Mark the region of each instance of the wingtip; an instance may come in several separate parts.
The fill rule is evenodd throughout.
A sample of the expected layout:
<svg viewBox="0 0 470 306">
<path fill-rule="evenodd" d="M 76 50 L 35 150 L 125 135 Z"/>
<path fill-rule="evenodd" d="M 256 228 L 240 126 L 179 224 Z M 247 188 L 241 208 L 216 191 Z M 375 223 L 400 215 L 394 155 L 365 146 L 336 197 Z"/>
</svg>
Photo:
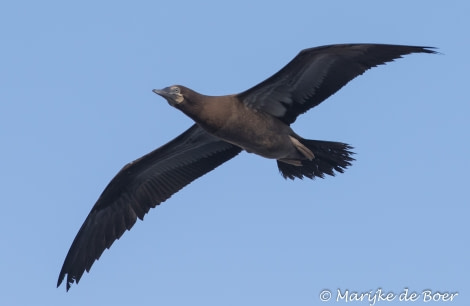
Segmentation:
<svg viewBox="0 0 470 306">
<path fill-rule="evenodd" d="M 55 288 L 59 288 L 64 280 L 65 278 L 65 273 L 61 272 L 58 279 L 57 283 L 57 287 Z M 68 292 L 71 287 L 71 285 L 73 282 L 73 280 L 70 280 L 67 276 L 66 287 L 66 292 Z"/>
<path fill-rule="evenodd" d="M 63 273 L 61 272 L 59 275 L 57 282 L 57 284 L 56 288 L 57 288 L 62 284 L 64 277 Z"/>
<path fill-rule="evenodd" d="M 435 54 L 443 54 L 439 52 L 436 50 L 438 49 L 437 47 L 427 46 L 422 46 L 424 47 L 420 47 L 422 51 L 422 52 L 426 53 Z"/>
</svg>

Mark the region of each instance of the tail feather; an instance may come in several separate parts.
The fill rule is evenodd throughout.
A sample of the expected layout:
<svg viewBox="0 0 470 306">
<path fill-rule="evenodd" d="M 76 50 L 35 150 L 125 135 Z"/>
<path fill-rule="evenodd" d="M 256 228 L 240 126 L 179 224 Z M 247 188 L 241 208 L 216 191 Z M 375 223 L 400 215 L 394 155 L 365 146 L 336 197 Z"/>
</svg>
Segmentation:
<svg viewBox="0 0 470 306">
<path fill-rule="evenodd" d="M 278 167 L 280 172 L 285 179 L 291 179 L 307 177 L 313 179 L 316 177 L 324 178 L 325 174 L 333 176 L 335 175 L 335 171 L 341 173 L 355 160 L 351 157 L 354 153 L 348 150 L 353 148 L 346 143 L 323 141 L 302 139 L 301 142 L 303 144 L 311 150 L 315 156 L 313 160 L 302 160 L 302 166 L 297 166 L 285 163 L 281 161 L 277 160 Z"/>
</svg>

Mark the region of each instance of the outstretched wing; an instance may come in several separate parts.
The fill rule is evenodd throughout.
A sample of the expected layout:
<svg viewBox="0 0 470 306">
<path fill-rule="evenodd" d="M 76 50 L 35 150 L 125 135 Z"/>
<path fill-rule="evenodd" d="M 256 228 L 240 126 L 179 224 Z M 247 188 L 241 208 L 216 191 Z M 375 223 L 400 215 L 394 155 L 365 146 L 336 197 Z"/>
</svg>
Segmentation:
<svg viewBox="0 0 470 306">
<path fill-rule="evenodd" d="M 74 282 L 78 283 L 85 270 L 89 271 L 94 261 L 98 259 L 106 248 L 110 248 L 114 241 L 133 226 L 138 218 L 142 220 L 144 216 L 150 209 L 163 202 L 189 183 L 237 155 L 242 150 L 238 147 L 223 141 L 209 134 L 196 124 L 179 136 L 165 145 L 123 167 L 121 171 L 112 179 L 95 204 L 77 234 L 68 252 L 59 275 L 57 286 L 59 287 L 67 274 L 67 291 Z"/>
<path fill-rule="evenodd" d="M 299 115 L 316 106 L 340 89 L 350 81 L 372 67 L 386 63 L 410 53 L 437 53 L 429 47 L 376 44 L 339 44 L 306 49 L 302 51 L 281 70 L 266 80 L 250 89 L 237 95 L 247 106 L 264 111 L 280 119 L 287 124 L 293 123 Z"/>
</svg>

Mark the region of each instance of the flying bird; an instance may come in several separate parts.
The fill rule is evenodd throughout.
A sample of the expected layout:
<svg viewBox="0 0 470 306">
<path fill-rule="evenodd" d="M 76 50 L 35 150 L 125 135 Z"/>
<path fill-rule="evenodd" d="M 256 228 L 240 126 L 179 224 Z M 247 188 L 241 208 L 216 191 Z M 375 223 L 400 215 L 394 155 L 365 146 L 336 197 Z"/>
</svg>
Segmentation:
<svg viewBox="0 0 470 306">
<path fill-rule="evenodd" d="M 282 69 L 261 83 L 241 93 L 223 96 L 208 96 L 200 94 L 184 86 L 176 85 L 153 91 L 167 100 L 170 105 L 178 109 L 196 122 L 190 128 L 163 146 L 124 166 L 103 191 L 78 232 L 67 254 L 58 278 L 58 288 L 66 276 L 66 290 L 70 289 L 71 284 L 79 282 L 85 270 L 89 271 L 95 260 L 99 259 L 104 250 L 109 247 L 136 223 L 137 218 L 142 220 L 148 211 L 166 200 L 188 184 L 239 154 L 243 150 L 271 159 L 275 159 L 280 172 L 285 179 L 322 177 L 343 172 L 353 161 L 351 147 L 346 143 L 305 139 L 294 132 L 290 126 L 299 115 L 318 105 L 353 79 L 371 68 L 412 53 L 437 53 L 430 47 L 377 44 L 340 44 L 304 49 Z"/>
</svg>

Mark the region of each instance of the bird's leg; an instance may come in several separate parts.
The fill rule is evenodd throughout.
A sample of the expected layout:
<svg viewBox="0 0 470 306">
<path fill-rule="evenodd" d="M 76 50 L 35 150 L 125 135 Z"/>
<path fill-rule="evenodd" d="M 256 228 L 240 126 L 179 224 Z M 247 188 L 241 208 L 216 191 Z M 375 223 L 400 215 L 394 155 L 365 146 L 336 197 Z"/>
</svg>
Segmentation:
<svg viewBox="0 0 470 306">
<path fill-rule="evenodd" d="M 310 161 L 314 159 L 315 157 L 312 151 L 306 147 L 306 146 L 299 142 L 299 140 L 289 135 L 291 141 L 294 146 L 306 159 L 310 160 Z M 296 166 L 303 166 L 301 160 L 297 159 L 284 158 L 278 160 L 288 164 Z"/>
<path fill-rule="evenodd" d="M 310 161 L 314 159 L 315 157 L 312 151 L 305 146 L 301 143 L 300 144 L 299 140 L 291 136 L 289 136 L 292 142 L 296 149 Z"/>
<path fill-rule="evenodd" d="M 279 159 L 279 161 L 292 165 L 297 166 L 302 166 L 302 164 L 300 160 L 290 159 Z"/>
</svg>

